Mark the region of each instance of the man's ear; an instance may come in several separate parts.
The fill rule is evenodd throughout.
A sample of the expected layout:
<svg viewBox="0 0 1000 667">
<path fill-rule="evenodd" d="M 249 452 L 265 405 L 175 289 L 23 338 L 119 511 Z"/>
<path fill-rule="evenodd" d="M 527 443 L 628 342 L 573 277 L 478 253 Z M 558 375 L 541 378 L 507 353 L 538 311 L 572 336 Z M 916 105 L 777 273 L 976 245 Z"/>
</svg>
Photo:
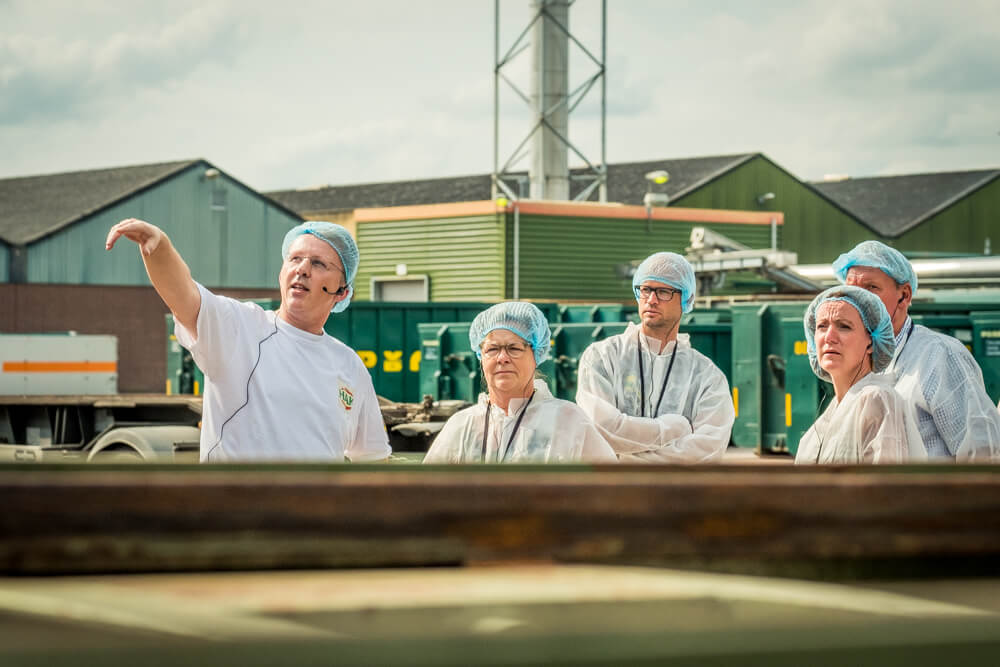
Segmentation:
<svg viewBox="0 0 1000 667">
<path fill-rule="evenodd" d="M 900 304 L 904 305 L 909 306 L 911 302 L 912 298 L 912 287 L 910 283 L 905 283 L 902 287 L 902 292 Z"/>
</svg>

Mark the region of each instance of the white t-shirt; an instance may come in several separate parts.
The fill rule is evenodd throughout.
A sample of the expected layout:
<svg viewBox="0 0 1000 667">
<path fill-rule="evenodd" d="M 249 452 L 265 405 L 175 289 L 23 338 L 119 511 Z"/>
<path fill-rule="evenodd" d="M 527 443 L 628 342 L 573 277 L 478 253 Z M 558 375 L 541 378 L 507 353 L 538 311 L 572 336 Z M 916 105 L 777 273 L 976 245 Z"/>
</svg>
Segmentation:
<svg viewBox="0 0 1000 667">
<path fill-rule="evenodd" d="M 197 322 L 197 340 L 179 323 L 174 324 L 178 341 L 189 350 L 206 377 L 200 451 L 201 462 L 265 460 L 280 461 L 342 461 L 345 455 L 353 461 L 384 460 L 391 452 L 371 378 L 356 352 L 327 334 L 316 335 L 299 329 L 259 306 L 212 294 L 200 284 L 201 304 Z"/>
</svg>

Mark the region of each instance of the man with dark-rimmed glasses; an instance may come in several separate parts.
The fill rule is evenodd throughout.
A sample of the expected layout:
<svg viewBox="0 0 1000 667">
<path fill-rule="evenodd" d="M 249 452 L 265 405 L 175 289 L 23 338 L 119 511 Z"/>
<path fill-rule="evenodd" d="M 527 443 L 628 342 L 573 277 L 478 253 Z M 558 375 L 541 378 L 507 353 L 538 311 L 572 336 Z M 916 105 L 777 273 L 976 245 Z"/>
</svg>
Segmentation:
<svg viewBox="0 0 1000 667">
<path fill-rule="evenodd" d="M 639 306 L 640 325 L 630 324 L 624 333 L 592 344 L 583 354 L 579 363 L 577 402 L 598 427 L 622 461 L 697 463 L 719 461 L 728 445 L 735 416 L 728 384 L 724 374 L 712 361 L 691 346 L 688 335 L 678 333 L 681 317 L 693 307 L 695 295 L 695 277 L 692 267 L 682 256 L 660 251 L 640 263 L 633 279 L 633 290 Z"/>
</svg>

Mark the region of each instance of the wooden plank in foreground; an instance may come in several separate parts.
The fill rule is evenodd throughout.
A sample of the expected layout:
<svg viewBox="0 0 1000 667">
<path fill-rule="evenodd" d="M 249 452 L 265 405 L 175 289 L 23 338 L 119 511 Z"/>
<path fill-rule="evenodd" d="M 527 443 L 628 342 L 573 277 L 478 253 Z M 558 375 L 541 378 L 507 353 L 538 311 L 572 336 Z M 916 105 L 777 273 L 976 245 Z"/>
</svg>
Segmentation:
<svg viewBox="0 0 1000 667">
<path fill-rule="evenodd" d="M 91 467 L 69 468 L 0 467 L 0 571 L 10 574 L 129 572 L 459 564 L 489 562 L 549 561 L 713 567 L 741 572 L 820 576 L 832 571 L 849 576 L 935 571 L 939 564 L 996 573 L 1000 560 L 1000 467 L 798 468 L 779 466 L 590 468 L 490 467 L 414 468 L 391 466 L 125 468 L 114 470 Z"/>
</svg>

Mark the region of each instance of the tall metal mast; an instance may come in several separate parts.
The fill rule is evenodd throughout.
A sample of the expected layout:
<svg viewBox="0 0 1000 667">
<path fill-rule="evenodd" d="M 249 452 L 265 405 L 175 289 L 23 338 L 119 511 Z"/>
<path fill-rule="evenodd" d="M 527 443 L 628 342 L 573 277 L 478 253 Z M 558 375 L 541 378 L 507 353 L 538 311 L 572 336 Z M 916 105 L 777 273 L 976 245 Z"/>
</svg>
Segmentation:
<svg viewBox="0 0 1000 667">
<path fill-rule="evenodd" d="M 586 185 L 574 200 L 587 200 L 597 189 L 600 201 L 606 201 L 606 67 L 606 0 L 601 0 L 601 50 L 599 60 L 569 31 L 569 10 L 574 0 L 531 0 L 532 18 L 513 43 L 501 56 L 500 35 L 500 0 L 495 0 L 494 137 L 493 197 L 504 196 L 516 200 L 525 195 L 512 171 L 523 158 L 530 154 L 529 197 L 537 199 L 568 200 L 570 196 L 569 152 L 586 165 L 586 173 L 573 177 L 586 181 Z M 569 138 L 569 119 L 573 111 L 600 80 L 600 160 L 590 160 Z M 530 131 L 521 139 L 505 161 L 501 162 L 499 101 L 502 80 L 530 107 L 533 121 Z M 504 68 L 530 45 L 532 49 L 531 91 L 526 95 L 504 72 Z M 571 46 L 580 49 L 595 66 L 597 70 L 573 90 L 569 90 L 569 54 Z"/>
</svg>

